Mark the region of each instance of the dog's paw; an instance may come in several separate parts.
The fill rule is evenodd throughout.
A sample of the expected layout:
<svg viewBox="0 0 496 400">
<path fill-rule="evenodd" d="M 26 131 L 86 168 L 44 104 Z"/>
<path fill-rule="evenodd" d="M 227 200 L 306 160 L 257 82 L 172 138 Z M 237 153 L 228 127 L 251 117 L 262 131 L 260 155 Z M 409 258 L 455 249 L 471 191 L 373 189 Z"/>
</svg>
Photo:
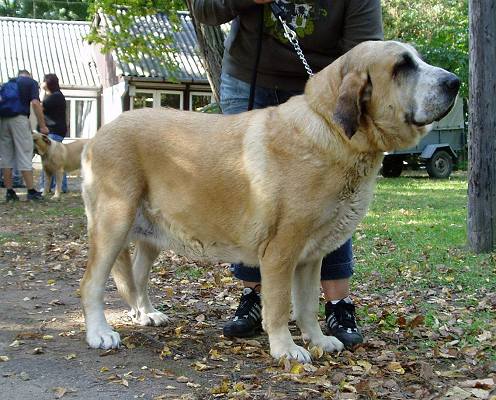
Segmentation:
<svg viewBox="0 0 496 400">
<path fill-rule="evenodd" d="M 345 348 L 342 342 L 335 337 L 333 336 L 329 336 L 321 335 L 323 336 L 316 340 L 311 340 L 311 345 L 319 347 L 326 352 L 330 352 L 341 351 Z"/>
<path fill-rule="evenodd" d="M 155 310 L 151 312 L 146 313 L 135 310 L 133 310 L 129 313 L 134 323 L 144 326 L 161 326 L 166 325 L 170 321 L 168 317 L 163 313 L 159 311 Z"/>
<path fill-rule="evenodd" d="M 59 195 L 55 195 L 50 199 L 54 201 L 59 201 L 61 200 L 61 196 L 59 193 Z"/>
<path fill-rule="evenodd" d="M 278 360 L 283 357 L 292 360 L 296 360 L 302 363 L 311 363 L 311 356 L 310 352 L 303 347 L 297 345 L 293 343 L 293 344 L 286 347 L 276 348 L 271 348 L 270 352 L 272 357 Z"/>
<path fill-rule="evenodd" d="M 109 327 L 101 328 L 87 332 L 86 336 L 86 340 L 89 346 L 96 349 L 100 348 L 103 349 L 118 348 L 120 345 L 120 335 Z"/>
</svg>

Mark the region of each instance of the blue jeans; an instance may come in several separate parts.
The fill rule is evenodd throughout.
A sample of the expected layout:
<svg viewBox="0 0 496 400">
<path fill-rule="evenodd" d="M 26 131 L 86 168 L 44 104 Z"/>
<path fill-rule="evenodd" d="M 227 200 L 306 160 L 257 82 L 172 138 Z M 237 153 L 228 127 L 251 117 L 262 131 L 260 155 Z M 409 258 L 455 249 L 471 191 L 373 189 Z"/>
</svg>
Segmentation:
<svg viewBox="0 0 496 400">
<path fill-rule="evenodd" d="M 57 134 L 51 133 L 49 133 L 48 136 L 51 139 L 58 142 L 62 142 L 64 138 L 64 137 Z M 64 173 L 62 183 L 62 187 L 61 189 L 64 194 L 68 191 L 67 185 L 68 186 L 66 173 Z M 45 173 L 43 171 L 40 175 L 39 185 L 42 191 L 44 188 Z M 50 187 L 51 191 L 55 189 L 56 179 L 55 175 L 52 175 Z"/>
<path fill-rule="evenodd" d="M 240 80 L 226 73 L 222 73 L 221 77 L 220 98 L 220 105 L 224 114 L 235 114 L 247 111 L 250 89 L 250 84 Z M 322 262 L 321 273 L 321 280 L 334 280 L 350 278 L 352 276 L 354 263 L 353 258 L 351 239 L 337 249 L 325 256 Z M 290 91 L 278 89 L 272 89 L 256 87 L 254 102 L 254 108 L 263 108 L 276 105 L 283 103 L 293 96 L 302 93 L 297 91 Z M 244 281 L 257 282 L 261 282 L 261 277 L 259 269 L 239 264 L 233 264 L 231 268 L 235 277 Z"/>
</svg>

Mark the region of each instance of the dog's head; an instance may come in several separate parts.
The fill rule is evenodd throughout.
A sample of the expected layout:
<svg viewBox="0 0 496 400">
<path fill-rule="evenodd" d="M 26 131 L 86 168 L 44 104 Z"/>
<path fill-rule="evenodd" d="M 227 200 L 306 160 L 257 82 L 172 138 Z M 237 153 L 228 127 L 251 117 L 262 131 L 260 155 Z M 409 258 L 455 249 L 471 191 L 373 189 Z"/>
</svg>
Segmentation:
<svg viewBox="0 0 496 400">
<path fill-rule="evenodd" d="M 317 84 L 332 91 L 332 100 L 326 102 L 328 117 L 333 123 L 338 125 L 350 140 L 357 132 L 363 133 L 379 150 L 386 151 L 412 146 L 427 132 L 430 124 L 441 119 L 449 112 L 453 105 L 461 83 L 457 76 L 447 71 L 424 62 L 412 46 L 393 41 L 361 43 L 310 80 L 308 89 L 312 92 L 311 86 Z M 322 113 L 322 107 L 315 107 Z"/>
<path fill-rule="evenodd" d="M 48 136 L 43 134 L 36 131 L 32 131 L 32 136 L 34 144 L 34 148 L 35 152 L 41 156 L 44 156 L 48 151 L 51 145 L 51 140 Z"/>
</svg>

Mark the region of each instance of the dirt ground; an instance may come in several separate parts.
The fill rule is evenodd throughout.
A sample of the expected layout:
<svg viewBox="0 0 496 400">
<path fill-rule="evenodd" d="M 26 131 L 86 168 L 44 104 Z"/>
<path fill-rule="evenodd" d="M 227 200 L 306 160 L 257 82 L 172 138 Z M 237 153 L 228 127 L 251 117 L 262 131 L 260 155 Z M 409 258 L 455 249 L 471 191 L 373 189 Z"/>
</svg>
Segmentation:
<svg viewBox="0 0 496 400">
<path fill-rule="evenodd" d="M 88 349 L 84 339 L 84 328 L 79 299 L 79 282 L 84 270 L 87 251 L 84 212 L 76 178 L 71 178 L 71 191 L 59 202 L 32 203 L 24 201 L 14 204 L 3 204 L 5 190 L 0 191 L 0 399 L 67 399 L 200 399 L 223 398 L 272 399 L 430 399 L 435 398 L 458 399 L 479 398 L 494 399 L 494 380 L 496 369 L 495 361 L 479 359 L 477 351 L 454 357 L 425 350 L 422 344 L 430 333 L 422 326 L 421 317 L 412 317 L 400 331 L 384 332 L 371 322 L 362 324 L 367 343 L 353 350 L 323 356 L 311 365 L 274 361 L 269 357 L 266 334 L 251 340 L 227 340 L 222 335 L 222 326 L 233 312 L 240 294 L 239 286 L 233 281 L 227 265 L 204 265 L 163 251 L 154 268 L 151 285 L 152 299 L 172 318 L 168 327 L 136 327 L 127 316 L 125 304 L 118 296 L 113 282 L 109 281 L 106 300 L 107 318 L 125 340 L 121 349 L 109 351 Z M 379 295 L 372 294 L 367 282 L 355 289 L 359 297 L 371 307 L 380 301 Z M 293 327 L 294 336 L 300 333 Z M 20 190 L 21 200 L 26 198 Z M 416 316 L 412 307 L 410 315 Z"/>
</svg>

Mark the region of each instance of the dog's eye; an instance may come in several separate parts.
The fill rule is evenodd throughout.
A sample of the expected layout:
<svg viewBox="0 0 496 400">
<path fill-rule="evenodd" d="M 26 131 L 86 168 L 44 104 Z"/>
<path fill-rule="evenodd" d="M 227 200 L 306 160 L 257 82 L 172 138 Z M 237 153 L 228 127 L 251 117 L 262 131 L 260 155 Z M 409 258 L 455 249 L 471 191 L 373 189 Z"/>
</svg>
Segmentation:
<svg viewBox="0 0 496 400">
<path fill-rule="evenodd" d="M 399 61 L 394 65 L 392 73 L 393 77 L 397 77 L 399 75 L 416 70 L 417 69 L 417 65 L 414 60 L 409 53 L 403 53 Z"/>
</svg>

